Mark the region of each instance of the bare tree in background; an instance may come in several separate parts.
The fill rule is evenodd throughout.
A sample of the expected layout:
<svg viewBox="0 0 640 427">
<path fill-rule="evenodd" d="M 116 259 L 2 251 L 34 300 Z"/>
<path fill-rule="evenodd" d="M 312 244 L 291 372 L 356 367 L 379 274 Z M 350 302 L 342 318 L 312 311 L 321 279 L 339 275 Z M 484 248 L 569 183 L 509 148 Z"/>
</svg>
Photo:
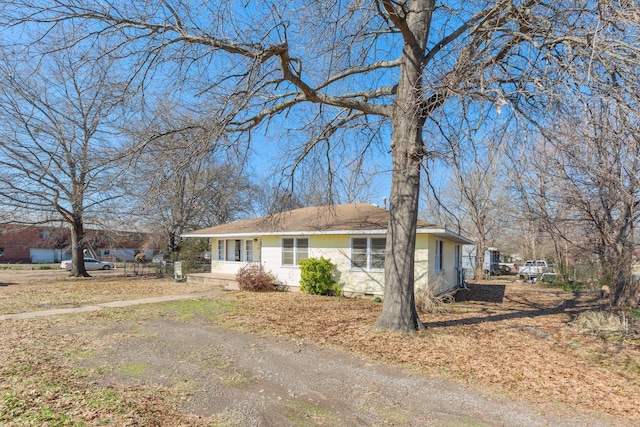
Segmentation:
<svg viewBox="0 0 640 427">
<path fill-rule="evenodd" d="M 59 51 L 43 60 L 4 50 L 0 59 L 0 71 L 3 81 L 0 87 L 0 117 L 3 123 L 0 133 L 0 199 L 4 205 L 15 208 L 21 215 L 16 221 L 32 222 L 34 214 L 42 220 L 62 221 L 69 225 L 72 244 L 72 276 L 88 276 L 84 266 L 85 225 L 89 222 L 96 224 L 101 216 L 101 209 L 106 209 L 117 195 L 118 187 L 117 173 L 119 156 L 116 127 L 121 118 L 123 110 L 123 87 L 117 82 L 112 63 L 104 56 L 93 57 L 73 49 Z"/>
<path fill-rule="evenodd" d="M 529 174 L 525 174 L 526 198 L 528 210 L 556 240 L 561 239 L 574 246 L 574 252 L 591 253 L 597 257 L 603 272 L 603 282 L 611 286 L 611 304 L 617 306 L 630 302 L 637 305 L 640 300 L 640 290 L 632 278 L 631 269 L 635 244 L 635 229 L 640 218 L 640 142 L 638 138 L 636 113 L 620 107 L 613 101 L 608 102 L 588 97 L 576 102 L 576 116 L 565 115 L 558 119 L 557 126 L 546 132 L 547 137 L 539 147 L 541 162 Z"/>
<path fill-rule="evenodd" d="M 595 30 L 587 35 L 587 43 L 570 37 L 557 47 L 556 58 L 562 64 L 553 78 L 537 82 L 543 96 L 548 99 L 546 113 L 530 137 L 536 144 L 524 149 L 531 160 L 520 174 L 526 179 L 522 193 L 525 208 L 543 231 L 552 236 L 557 253 L 565 253 L 560 259 L 574 253 L 595 255 L 603 272 L 602 280 L 611 287 L 611 304 L 618 307 L 628 302 L 638 304 L 640 291 L 630 272 L 638 220 L 640 135 L 639 126 L 640 97 L 637 90 L 638 74 L 640 70 L 640 35 L 638 28 L 640 9 L 636 2 L 599 1 L 597 5 L 600 13 L 589 20 L 596 25 Z M 567 242 L 572 246 L 571 250 L 561 247 Z"/>
<path fill-rule="evenodd" d="M 437 220 L 459 233 L 473 239 L 476 243 L 475 277 L 482 277 L 485 273 L 483 264 L 485 252 L 500 234 L 500 230 L 510 223 L 508 216 L 511 198 L 507 187 L 506 180 L 505 146 L 503 141 L 490 140 L 482 142 L 476 141 L 466 144 L 450 141 L 450 155 L 448 159 L 448 166 L 452 172 L 453 178 L 444 191 L 435 188 L 431 182 L 426 187 L 432 193 L 429 200 L 435 204 L 431 210 L 437 214 Z"/>
<path fill-rule="evenodd" d="M 332 130 L 363 124 L 377 117 L 391 129 L 389 149 L 392 157 L 390 215 L 386 247 L 384 305 L 376 327 L 396 331 L 414 331 L 422 327 L 414 305 L 414 262 L 421 166 L 435 141 L 423 140 L 425 125 L 437 126 L 438 118 L 451 113 L 461 98 L 486 107 L 500 105 L 514 113 L 532 118 L 543 113 L 549 101 L 545 89 L 567 83 L 564 67 L 577 61 L 610 68 L 622 65 L 636 48 L 637 20 L 620 29 L 618 15 L 633 6 L 616 2 L 515 0 L 440 2 L 434 0 L 305 2 L 302 8 L 300 1 L 258 1 L 245 5 L 232 2 L 149 1 L 144 3 L 121 1 L 102 3 L 86 0 L 61 0 L 51 4 L 17 0 L 3 2 L 2 14 L 10 25 L 37 25 L 46 32 L 66 21 L 86 23 L 87 36 L 119 37 L 130 50 L 126 62 L 132 66 L 131 79 L 160 76 L 165 80 L 173 63 L 173 74 L 182 76 L 198 96 L 207 97 L 219 112 L 211 118 L 229 131 L 256 132 L 259 125 L 281 126 L 285 115 L 292 127 L 300 128 L 321 119 L 327 138 L 316 138 L 300 147 L 301 153 L 309 152 L 321 144 L 331 144 Z M 581 86 L 599 83 L 580 74 L 574 82 Z"/>
<path fill-rule="evenodd" d="M 335 171 L 328 170 L 322 160 L 311 161 L 310 165 L 300 166 L 295 178 L 295 183 L 287 185 L 282 183 L 275 184 L 282 192 L 282 188 L 293 188 L 296 197 L 300 203 L 299 207 L 308 206 L 322 206 L 338 204 L 361 203 L 370 203 L 382 206 L 383 200 L 377 200 L 372 197 L 376 192 L 375 180 L 377 173 L 373 170 L 368 169 L 363 163 L 363 158 L 350 159 L 343 159 L 342 167 L 335 166 Z"/>
<path fill-rule="evenodd" d="M 178 107 L 159 107 L 153 115 L 154 119 L 149 123 L 140 125 L 137 133 L 132 132 L 133 146 L 140 148 L 130 172 L 131 177 L 128 183 L 129 193 L 135 196 L 133 217 L 142 217 L 148 228 L 164 235 L 171 255 L 177 256 L 180 251 L 182 233 L 235 220 L 252 212 L 251 200 L 253 188 L 245 171 L 243 156 L 228 145 L 222 136 L 218 135 L 199 119 L 178 112 Z"/>
</svg>

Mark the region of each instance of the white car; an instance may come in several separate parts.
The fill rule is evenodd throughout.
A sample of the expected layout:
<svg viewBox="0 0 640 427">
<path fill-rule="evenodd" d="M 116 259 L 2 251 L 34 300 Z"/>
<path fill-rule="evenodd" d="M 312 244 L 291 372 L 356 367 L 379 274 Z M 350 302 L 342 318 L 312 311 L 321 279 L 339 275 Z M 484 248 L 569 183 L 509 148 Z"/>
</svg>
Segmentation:
<svg viewBox="0 0 640 427">
<path fill-rule="evenodd" d="M 84 263 L 86 271 L 95 270 L 106 270 L 115 269 L 115 264 L 112 262 L 105 262 L 92 258 L 84 258 Z M 60 267 L 62 269 L 71 270 L 72 260 L 65 260 L 61 262 Z"/>
</svg>

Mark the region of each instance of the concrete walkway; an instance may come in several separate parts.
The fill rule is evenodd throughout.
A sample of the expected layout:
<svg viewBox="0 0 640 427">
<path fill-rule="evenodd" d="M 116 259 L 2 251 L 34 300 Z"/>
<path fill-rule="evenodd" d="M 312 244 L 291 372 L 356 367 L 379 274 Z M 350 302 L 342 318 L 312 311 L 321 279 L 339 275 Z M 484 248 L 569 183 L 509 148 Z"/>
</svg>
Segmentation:
<svg viewBox="0 0 640 427">
<path fill-rule="evenodd" d="M 117 308 L 130 306 L 183 300 L 196 299 L 203 297 L 220 294 L 226 291 L 221 289 L 198 293 L 178 294 L 152 297 L 137 299 L 109 302 L 70 308 L 66 308 L 54 309 L 14 314 L 0 315 L 0 320 L 23 319 L 38 317 L 87 312 L 92 312 L 99 311 L 106 308 Z"/>
</svg>

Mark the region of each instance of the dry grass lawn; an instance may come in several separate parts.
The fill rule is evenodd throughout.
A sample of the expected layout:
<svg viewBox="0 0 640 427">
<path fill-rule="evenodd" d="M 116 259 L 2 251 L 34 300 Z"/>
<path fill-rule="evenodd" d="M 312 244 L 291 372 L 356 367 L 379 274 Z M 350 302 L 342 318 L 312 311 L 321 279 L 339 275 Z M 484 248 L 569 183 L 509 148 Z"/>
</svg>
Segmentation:
<svg viewBox="0 0 640 427">
<path fill-rule="evenodd" d="M 222 325 L 254 333 L 292 337 L 297 340 L 340 348 L 413 370 L 464 383 L 527 402 L 557 405 L 614 417 L 621 420 L 640 422 L 640 339 L 638 319 L 628 318 L 628 330 L 596 333 L 582 331 L 575 327 L 575 320 L 587 312 L 601 310 L 602 301 L 589 294 L 570 293 L 559 288 L 528 284 L 515 281 L 495 281 L 471 285 L 457 294 L 455 303 L 444 305 L 435 313 L 421 315 L 427 329 L 417 334 L 407 335 L 376 331 L 372 327 L 382 305 L 369 300 L 311 296 L 298 293 L 227 293 L 214 298 L 232 308 L 214 320 Z M 169 279 L 125 278 L 114 275 L 84 279 L 57 277 L 15 276 L 13 282 L 2 274 L 0 283 L 13 283 L 0 287 L 0 314 L 24 312 L 175 293 L 200 292 L 210 288 L 173 282 Z M 55 349 L 44 341 L 47 320 L 33 319 L 14 323 L 14 329 L 3 327 L 6 332 L 0 344 L 0 356 L 5 362 L 5 368 L 22 356 L 14 350 L 25 343 L 25 335 L 32 342 L 39 342 L 31 350 L 46 353 L 46 357 L 32 356 L 43 364 L 43 375 Z M 150 403 L 147 391 L 139 390 L 126 396 L 131 407 L 153 407 L 159 418 L 175 416 L 175 405 Z M 26 391 L 13 389 L 19 385 L 0 380 L 0 391 L 4 399 Z"/>
<path fill-rule="evenodd" d="M 229 295 L 228 299 L 235 299 L 242 310 L 228 319 L 227 323 L 256 333 L 272 333 L 342 348 L 440 377 L 456 380 L 532 402 L 574 406 L 588 411 L 605 413 L 627 420 L 640 420 L 640 338 L 637 319 L 631 321 L 629 332 L 600 334 L 578 332 L 571 323 L 584 312 L 601 309 L 601 302 L 588 295 L 568 293 L 560 289 L 513 282 L 470 285 L 470 289 L 461 291 L 456 295 L 457 302 L 442 307 L 439 312 L 421 316 L 427 329 L 413 336 L 373 331 L 372 326 L 382 306 L 367 300 L 358 301 L 298 294 L 251 294 Z"/>
</svg>

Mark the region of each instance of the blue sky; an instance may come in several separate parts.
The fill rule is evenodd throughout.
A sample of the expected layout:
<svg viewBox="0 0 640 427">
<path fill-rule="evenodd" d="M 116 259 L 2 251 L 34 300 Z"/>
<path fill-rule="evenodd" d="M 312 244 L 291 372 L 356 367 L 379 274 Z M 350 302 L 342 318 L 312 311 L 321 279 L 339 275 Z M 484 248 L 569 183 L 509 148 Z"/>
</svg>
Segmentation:
<svg viewBox="0 0 640 427">
<path fill-rule="evenodd" d="M 264 131 L 260 130 L 252 135 L 252 144 L 250 154 L 249 170 L 255 174 L 255 179 L 259 182 L 271 179 L 273 175 L 281 173 L 281 169 L 277 166 L 287 154 L 286 141 L 281 141 L 278 136 L 270 135 L 265 135 Z M 381 153 L 377 149 L 375 153 L 370 154 L 366 164 L 371 170 L 375 172 L 368 183 L 367 188 L 369 193 L 367 198 L 358 201 L 376 204 L 382 206 L 384 197 L 389 198 L 391 183 L 391 154 Z M 280 126 L 286 127 L 288 125 L 284 119 Z M 305 135 L 298 135 L 301 140 Z"/>
</svg>

